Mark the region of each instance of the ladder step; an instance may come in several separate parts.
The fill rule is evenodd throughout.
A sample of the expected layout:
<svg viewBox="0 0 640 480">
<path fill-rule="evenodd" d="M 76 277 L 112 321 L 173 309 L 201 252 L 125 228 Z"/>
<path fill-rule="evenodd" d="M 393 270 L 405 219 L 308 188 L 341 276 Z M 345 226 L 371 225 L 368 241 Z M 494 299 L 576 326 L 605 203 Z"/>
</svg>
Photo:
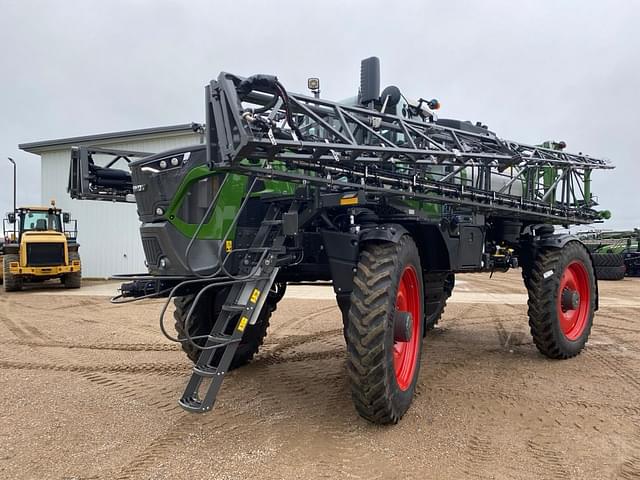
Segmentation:
<svg viewBox="0 0 640 480">
<path fill-rule="evenodd" d="M 198 365 L 194 365 L 193 369 L 192 367 L 193 372 L 203 377 L 213 377 L 217 375 L 224 375 L 224 373 L 218 373 L 217 367 L 204 365 L 202 366 Z"/>
<path fill-rule="evenodd" d="M 234 312 L 243 311 L 246 307 L 246 305 L 234 305 L 236 304 L 229 305 L 225 305 L 227 304 L 223 305 L 221 309 L 224 311 Z"/>
<path fill-rule="evenodd" d="M 235 343 L 239 343 L 242 339 L 234 339 L 229 335 L 212 335 L 210 334 L 208 338 L 209 346 L 214 346 L 215 344 L 216 348 L 229 345 Z"/>
<path fill-rule="evenodd" d="M 282 220 L 279 220 L 276 219 L 272 220 L 263 220 L 261 223 L 264 225 L 279 225 L 283 223 Z"/>
<path fill-rule="evenodd" d="M 181 407 L 186 410 L 193 413 L 204 413 L 210 410 L 210 408 L 205 408 L 202 403 L 198 400 L 193 398 L 186 398 L 182 397 L 178 402 Z"/>
</svg>

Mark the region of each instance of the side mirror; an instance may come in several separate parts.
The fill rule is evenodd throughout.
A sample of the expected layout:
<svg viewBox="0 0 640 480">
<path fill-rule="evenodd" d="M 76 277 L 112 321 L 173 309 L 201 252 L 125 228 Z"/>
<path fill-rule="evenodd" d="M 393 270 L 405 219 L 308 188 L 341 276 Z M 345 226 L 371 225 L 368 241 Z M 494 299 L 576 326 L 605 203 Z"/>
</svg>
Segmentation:
<svg viewBox="0 0 640 480">
<path fill-rule="evenodd" d="M 63 221 L 65 224 L 70 222 L 71 219 L 70 214 L 69 212 L 63 212 Z"/>
<path fill-rule="evenodd" d="M 7 218 L 9 222 L 9 223 L 14 224 L 16 220 L 16 218 L 15 213 L 9 213 L 7 214 Z"/>
</svg>

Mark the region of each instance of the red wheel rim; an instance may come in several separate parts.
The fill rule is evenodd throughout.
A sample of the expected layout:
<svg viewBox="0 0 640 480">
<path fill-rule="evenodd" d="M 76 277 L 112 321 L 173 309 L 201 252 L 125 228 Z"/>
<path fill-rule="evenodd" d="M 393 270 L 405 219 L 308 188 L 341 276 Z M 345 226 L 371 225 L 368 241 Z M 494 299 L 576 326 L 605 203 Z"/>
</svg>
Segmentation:
<svg viewBox="0 0 640 480">
<path fill-rule="evenodd" d="M 419 291 L 418 278 L 415 269 L 411 266 L 407 266 L 404 270 L 401 276 L 396 299 L 396 310 L 410 312 L 412 319 L 412 335 L 408 342 L 394 341 L 393 350 L 393 361 L 396 379 L 399 388 L 404 391 L 410 387 L 416 370 L 420 338 L 421 302 Z"/>
<path fill-rule="evenodd" d="M 588 273 L 583 263 L 576 261 L 572 261 L 566 268 L 561 277 L 557 299 L 557 311 L 561 329 L 567 339 L 572 340 L 578 339 L 582 334 L 586 326 L 590 307 L 590 286 Z M 568 307 L 565 301 L 563 304 L 563 295 L 568 296 L 573 295 L 575 291 L 577 295 L 575 304 Z"/>
</svg>

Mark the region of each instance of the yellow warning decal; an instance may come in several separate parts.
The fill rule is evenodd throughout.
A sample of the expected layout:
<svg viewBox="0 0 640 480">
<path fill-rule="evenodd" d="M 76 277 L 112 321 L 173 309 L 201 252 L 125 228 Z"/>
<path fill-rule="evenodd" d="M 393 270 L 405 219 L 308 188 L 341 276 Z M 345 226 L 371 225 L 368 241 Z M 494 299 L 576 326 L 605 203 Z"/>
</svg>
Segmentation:
<svg viewBox="0 0 640 480">
<path fill-rule="evenodd" d="M 233 248 L 233 245 L 232 240 L 226 240 L 225 245 L 225 249 L 227 253 L 231 252 Z"/>
<path fill-rule="evenodd" d="M 254 289 L 252 293 L 250 298 L 250 302 L 255 303 L 256 303 L 259 297 L 261 292 L 257 289 Z"/>
<path fill-rule="evenodd" d="M 242 316 L 237 326 L 237 330 L 242 333 L 245 329 L 248 322 L 248 318 L 246 316 Z"/>
<path fill-rule="evenodd" d="M 356 205 L 360 202 L 358 202 L 358 198 L 356 194 L 351 195 L 343 197 L 339 200 L 339 204 L 342 206 L 351 205 Z"/>
</svg>

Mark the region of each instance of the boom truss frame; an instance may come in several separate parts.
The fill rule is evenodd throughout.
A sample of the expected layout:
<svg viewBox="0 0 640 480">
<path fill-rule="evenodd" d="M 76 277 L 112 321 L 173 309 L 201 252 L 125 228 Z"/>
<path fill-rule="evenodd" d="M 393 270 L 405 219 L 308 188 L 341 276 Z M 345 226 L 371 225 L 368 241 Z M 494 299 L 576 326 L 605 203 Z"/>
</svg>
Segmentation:
<svg viewBox="0 0 640 480">
<path fill-rule="evenodd" d="M 331 191 L 362 190 L 373 195 L 392 196 L 469 207 L 485 214 L 507 215 L 546 223 L 567 224 L 591 223 L 600 219 L 590 192 L 591 170 L 614 168 L 607 160 L 500 139 L 487 129 L 457 129 L 438 124 L 430 117 L 406 118 L 377 110 L 372 102 L 369 107 L 347 105 L 275 89 L 260 83 L 249 92 L 239 93 L 239 85 L 247 79 L 223 72 L 206 87 L 207 109 L 207 157 L 211 168 L 224 169 L 246 174 L 316 185 Z M 520 194 L 512 193 L 518 180 L 523 183 Z"/>
</svg>

